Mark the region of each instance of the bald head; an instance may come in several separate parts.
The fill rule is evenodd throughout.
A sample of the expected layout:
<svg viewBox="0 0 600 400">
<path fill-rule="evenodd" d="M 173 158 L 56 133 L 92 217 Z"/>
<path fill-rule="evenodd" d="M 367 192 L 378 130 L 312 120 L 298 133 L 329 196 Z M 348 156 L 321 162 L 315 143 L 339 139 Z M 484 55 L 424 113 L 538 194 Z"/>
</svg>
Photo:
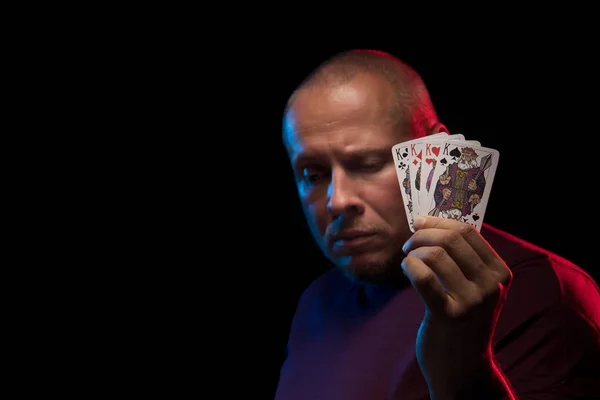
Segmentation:
<svg viewBox="0 0 600 400">
<path fill-rule="evenodd" d="M 327 60 L 318 67 L 302 82 L 289 99 L 286 107 L 285 115 L 293 104 L 299 93 L 308 90 L 331 89 L 345 85 L 360 77 L 370 76 L 378 79 L 390 88 L 393 98 L 389 105 L 387 112 L 389 119 L 403 131 L 410 132 L 415 138 L 427 135 L 434 125 L 438 122 L 438 118 L 425 85 L 418 73 L 411 67 L 397 58 L 387 53 L 378 51 L 357 49 L 344 52 L 336 55 Z"/>
</svg>

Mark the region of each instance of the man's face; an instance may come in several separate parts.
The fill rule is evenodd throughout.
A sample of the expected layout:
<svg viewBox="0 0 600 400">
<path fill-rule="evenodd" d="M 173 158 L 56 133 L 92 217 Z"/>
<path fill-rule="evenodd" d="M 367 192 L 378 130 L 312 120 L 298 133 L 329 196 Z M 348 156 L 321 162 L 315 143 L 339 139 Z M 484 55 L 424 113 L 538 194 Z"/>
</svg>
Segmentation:
<svg viewBox="0 0 600 400">
<path fill-rule="evenodd" d="M 310 87 L 299 92 L 286 116 L 284 137 L 296 179 L 298 193 L 312 234 L 320 248 L 329 259 L 349 275 L 362 280 L 379 281 L 394 273 L 390 267 L 399 271 L 403 255 L 401 247 L 411 234 L 407 221 L 391 149 L 396 143 L 413 138 L 410 132 L 401 132 L 396 121 L 391 120 L 389 111 L 393 101 L 392 92 L 384 83 L 375 77 L 363 75 L 346 84 L 330 87 Z"/>
</svg>

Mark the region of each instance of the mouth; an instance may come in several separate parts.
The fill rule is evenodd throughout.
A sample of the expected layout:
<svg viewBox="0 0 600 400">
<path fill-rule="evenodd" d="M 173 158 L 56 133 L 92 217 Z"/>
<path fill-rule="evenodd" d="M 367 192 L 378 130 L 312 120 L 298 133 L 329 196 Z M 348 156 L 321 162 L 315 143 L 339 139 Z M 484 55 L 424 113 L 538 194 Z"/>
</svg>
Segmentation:
<svg viewBox="0 0 600 400">
<path fill-rule="evenodd" d="M 334 237 L 332 243 L 333 250 L 336 254 L 343 255 L 348 255 L 348 254 L 366 250 L 368 248 L 375 236 L 375 233 L 367 232 L 343 232 L 343 233 Z"/>
</svg>

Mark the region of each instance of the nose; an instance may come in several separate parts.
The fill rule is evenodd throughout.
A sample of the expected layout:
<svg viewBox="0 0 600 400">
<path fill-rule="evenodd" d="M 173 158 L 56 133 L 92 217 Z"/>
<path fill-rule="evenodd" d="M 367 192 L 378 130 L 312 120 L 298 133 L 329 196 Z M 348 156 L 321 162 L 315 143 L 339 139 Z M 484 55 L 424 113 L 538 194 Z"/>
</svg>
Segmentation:
<svg viewBox="0 0 600 400">
<path fill-rule="evenodd" d="M 364 212 L 364 205 L 358 195 L 358 187 L 356 182 L 341 169 L 333 169 L 332 174 L 327 193 L 328 197 L 328 202 L 327 207 L 329 212 L 334 218 L 343 217 L 345 218 L 354 217 Z"/>
</svg>

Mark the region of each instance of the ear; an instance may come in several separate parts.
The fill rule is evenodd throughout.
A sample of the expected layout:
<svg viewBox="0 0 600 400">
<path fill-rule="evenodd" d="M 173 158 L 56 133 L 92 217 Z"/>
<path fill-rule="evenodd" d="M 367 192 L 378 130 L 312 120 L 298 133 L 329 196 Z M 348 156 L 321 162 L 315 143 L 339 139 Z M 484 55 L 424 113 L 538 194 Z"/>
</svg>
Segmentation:
<svg viewBox="0 0 600 400">
<path fill-rule="evenodd" d="M 449 130 L 447 128 L 444 124 L 440 123 L 436 123 L 433 127 L 431 127 L 428 133 L 428 135 L 436 134 L 442 132 L 444 132 L 450 134 Z"/>
</svg>

